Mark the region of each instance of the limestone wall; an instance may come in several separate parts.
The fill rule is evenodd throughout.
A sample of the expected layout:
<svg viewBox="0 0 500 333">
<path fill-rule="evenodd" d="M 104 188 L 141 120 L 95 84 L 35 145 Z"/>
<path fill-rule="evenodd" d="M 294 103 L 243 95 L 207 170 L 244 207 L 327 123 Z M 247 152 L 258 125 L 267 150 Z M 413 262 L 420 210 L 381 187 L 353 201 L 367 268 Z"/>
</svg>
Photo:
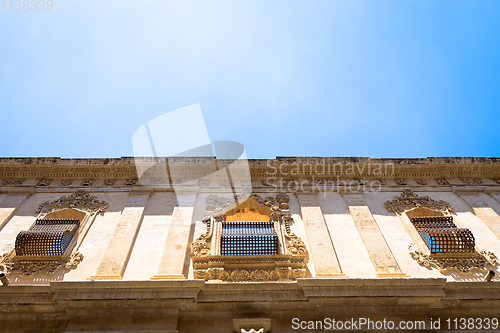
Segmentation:
<svg viewBox="0 0 500 333">
<path fill-rule="evenodd" d="M 422 266 L 410 254 L 422 243 L 408 227 L 405 215 L 389 211 L 384 204 L 409 189 L 418 196 L 448 203 L 452 209 L 451 213 L 457 226 L 470 229 L 475 237 L 477 249 L 491 252 L 500 257 L 500 165 L 496 159 L 476 160 L 457 158 L 453 160 L 442 160 L 437 168 L 435 160 L 422 159 L 408 160 L 406 164 L 394 164 L 390 173 L 380 175 L 364 174 L 358 169 L 371 161 L 354 161 L 354 173 L 306 174 L 307 170 L 292 175 L 289 167 L 273 174 L 269 170 L 269 166 L 287 162 L 283 160 L 250 161 L 253 193 L 265 197 L 284 191 L 289 195 L 289 211 L 293 220 L 290 224 L 291 230 L 305 242 L 308 251 L 306 278 L 381 278 L 386 277 L 445 278 L 449 281 L 481 281 L 484 277 L 485 271 L 460 272 L 454 269 L 444 273 L 435 268 Z M 77 266 L 70 269 L 61 268 L 50 274 L 40 272 L 24 277 L 14 271 L 8 276 L 12 284 L 42 284 L 50 281 L 194 279 L 190 250 L 191 243 L 205 232 L 206 199 L 211 193 L 226 196 L 231 193 L 219 192 L 216 179 L 210 180 L 207 189 L 189 185 L 182 193 L 167 185 L 143 184 L 137 181 L 134 167 L 128 159 L 115 159 L 113 163 L 104 164 L 103 160 L 70 160 L 0 159 L 0 254 L 8 254 L 14 247 L 16 236 L 20 231 L 29 229 L 39 215 L 36 210 L 45 202 L 53 202 L 80 189 L 108 204 L 107 209 L 90 217 L 90 226 L 77 250 L 85 257 Z M 340 179 L 364 185 L 354 188 L 338 183 Z M 312 160 L 310 163 L 328 165 L 343 161 Z M 497 267 L 487 267 L 497 272 Z"/>
</svg>

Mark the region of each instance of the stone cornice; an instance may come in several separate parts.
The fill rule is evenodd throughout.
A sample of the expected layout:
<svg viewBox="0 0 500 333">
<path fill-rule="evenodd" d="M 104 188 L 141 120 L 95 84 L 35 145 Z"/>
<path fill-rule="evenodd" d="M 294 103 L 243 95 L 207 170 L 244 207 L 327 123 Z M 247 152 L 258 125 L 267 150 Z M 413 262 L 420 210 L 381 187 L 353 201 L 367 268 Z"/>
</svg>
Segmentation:
<svg viewBox="0 0 500 333">
<path fill-rule="evenodd" d="M 484 185 L 500 185 L 500 158 L 486 157 L 442 157 L 386 159 L 363 157 L 278 157 L 274 159 L 249 159 L 248 163 L 253 179 L 262 179 L 274 177 L 278 180 L 298 179 L 311 177 L 322 178 L 333 177 L 379 179 L 377 178 L 399 180 L 424 178 L 424 182 L 415 185 L 425 185 L 425 178 L 433 178 L 443 186 L 448 182 L 458 185 L 466 185 L 470 179 Z M 53 157 L 29 157 L 25 158 L 0 158 L 0 185 L 6 186 L 16 180 L 33 179 L 61 180 L 66 179 L 89 179 L 96 180 L 137 178 L 135 163 L 154 166 L 156 160 L 152 158 L 136 158 L 130 157 L 112 158 L 64 159 Z M 168 158 L 171 168 L 180 168 L 189 176 L 195 176 L 203 164 L 214 164 L 214 158 L 179 158 Z M 161 177 L 166 175 L 157 175 Z"/>
</svg>

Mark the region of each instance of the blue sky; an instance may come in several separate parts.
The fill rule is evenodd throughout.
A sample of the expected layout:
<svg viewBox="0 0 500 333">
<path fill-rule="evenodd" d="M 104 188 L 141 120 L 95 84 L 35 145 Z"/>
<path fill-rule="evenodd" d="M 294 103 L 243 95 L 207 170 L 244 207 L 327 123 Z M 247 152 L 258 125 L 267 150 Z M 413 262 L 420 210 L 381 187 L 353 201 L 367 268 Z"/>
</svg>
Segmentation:
<svg viewBox="0 0 500 333">
<path fill-rule="evenodd" d="M 132 134 L 144 123 L 167 112 L 196 103 L 200 104 L 211 140 L 236 140 L 244 145 L 249 158 L 273 158 L 277 156 L 359 156 L 382 157 L 471 156 L 500 156 L 500 1 L 372 1 L 258 1 L 221 0 L 201 1 L 135 1 L 53 0 L 53 11 L 17 12 L 0 4 L 0 156 L 120 157 L 132 155 Z"/>
</svg>

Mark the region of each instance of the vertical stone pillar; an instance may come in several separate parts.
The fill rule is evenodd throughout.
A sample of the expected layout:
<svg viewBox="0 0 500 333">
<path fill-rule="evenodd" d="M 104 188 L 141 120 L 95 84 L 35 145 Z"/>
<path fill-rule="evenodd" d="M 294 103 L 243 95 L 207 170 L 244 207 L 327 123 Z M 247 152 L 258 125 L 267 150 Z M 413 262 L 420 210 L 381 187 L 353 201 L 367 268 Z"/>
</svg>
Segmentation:
<svg viewBox="0 0 500 333">
<path fill-rule="evenodd" d="M 103 258 L 94 276 L 90 279 L 107 280 L 121 280 L 125 271 L 128 260 L 142 219 L 145 206 L 152 192 L 151 190 L 130 190 L 129 198 L 123 211 L 106 250 Z"/>
<path fill-rule="evenodd" d="M 363 241 L 378 277 L 394 277 L 407 276 L 401 270 L 387 243 L 369 209 L 365 202 L 361 193 L 342 193 L 343 196 L 349 208 L 352 217 Z"/>
<path fill-rule="evenodd" d="M 189 266 L 189 258 L 188 254 L 191 230 L 194 226 L 192 219 L 193 219 L 194 206 L 197 194 L 191 192 L 180 193 L 176 188 L 177 200 L 178 206 L 174 207 L 171 223 L 167 235 L 159 268 L 158 273 L 151 278 L 151 280 L 170 279 L 186 279 Z"/>
<path fill-rule="evenodd" d="M 453 189 L 454 193 L 464 200 L 471 208 L 476 216 L 491 229 L 496 236 L 500 239 L 500 216 L 480 197 L 480 193 L 484 190 L 481 188 L 470 188 L 466 189 Z"/>
<path fill-rule="evenodd" d="M 3 201 L 0 202 L 0 230 L 2 230 L 5 225 L 8 221 L 14 214 L 18 207 L 20 207 L 23 202 L 30 196 L 34 193 L 34 189 L 33 188 L 29 189 L 18 189 L 9 191 Z"/>
<path fill-rule="evenodd" d="M 296 194 L 301 207 L 301 213 L 304 223 L 310 248 L 316 271 L 315 277 L 323 278 L 344 276 L 337 258 L 333 244 L 316 194 L 314 193 L 306 193 L 302 194 Z"/>
</svg>

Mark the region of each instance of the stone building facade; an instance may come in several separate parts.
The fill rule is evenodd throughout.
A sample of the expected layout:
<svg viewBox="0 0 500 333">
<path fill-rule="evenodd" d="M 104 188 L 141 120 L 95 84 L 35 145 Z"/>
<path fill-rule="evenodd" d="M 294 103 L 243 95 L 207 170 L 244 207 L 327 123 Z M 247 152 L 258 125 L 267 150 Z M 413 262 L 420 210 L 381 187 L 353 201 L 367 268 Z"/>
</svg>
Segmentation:
<svg viewBox="0 0 500 333">
<path fill-rule="evenodd" d="M 421 331 L 436 332 L 461 327 L 452 320 L 464 318 L 484 321 L 500 317 L 500 288 L 495 276 L 487 283 L 484 278 L 497 272 L 500 252 L 500 158 L 451 158 L 389 159 L 314 157 L 280 157 L 273 160 L 248 160 L 249 180 L 233 173 L 228 180 L 200 171 L 203 166 L 218 161 L 204 158 L 179 158 L 168 168 L 155 168 L 155 160 L 129 158 L 105 159 L 0 158 L 0 270 L 5 274 L 4 285 L 0 287 L 0 332 L 253 332 L 329 332 L 328 318 L 347 323 L 361 317 L 377 322 L 422 321 Z M 181 178 L 174 181 L 165 174 L 175 169 Z M 374 327 L 377 331 L 397 331 L 391 327 Z M 358 331 L 369 331 L 372 327 L 362 326 Z"/>
</svg>

